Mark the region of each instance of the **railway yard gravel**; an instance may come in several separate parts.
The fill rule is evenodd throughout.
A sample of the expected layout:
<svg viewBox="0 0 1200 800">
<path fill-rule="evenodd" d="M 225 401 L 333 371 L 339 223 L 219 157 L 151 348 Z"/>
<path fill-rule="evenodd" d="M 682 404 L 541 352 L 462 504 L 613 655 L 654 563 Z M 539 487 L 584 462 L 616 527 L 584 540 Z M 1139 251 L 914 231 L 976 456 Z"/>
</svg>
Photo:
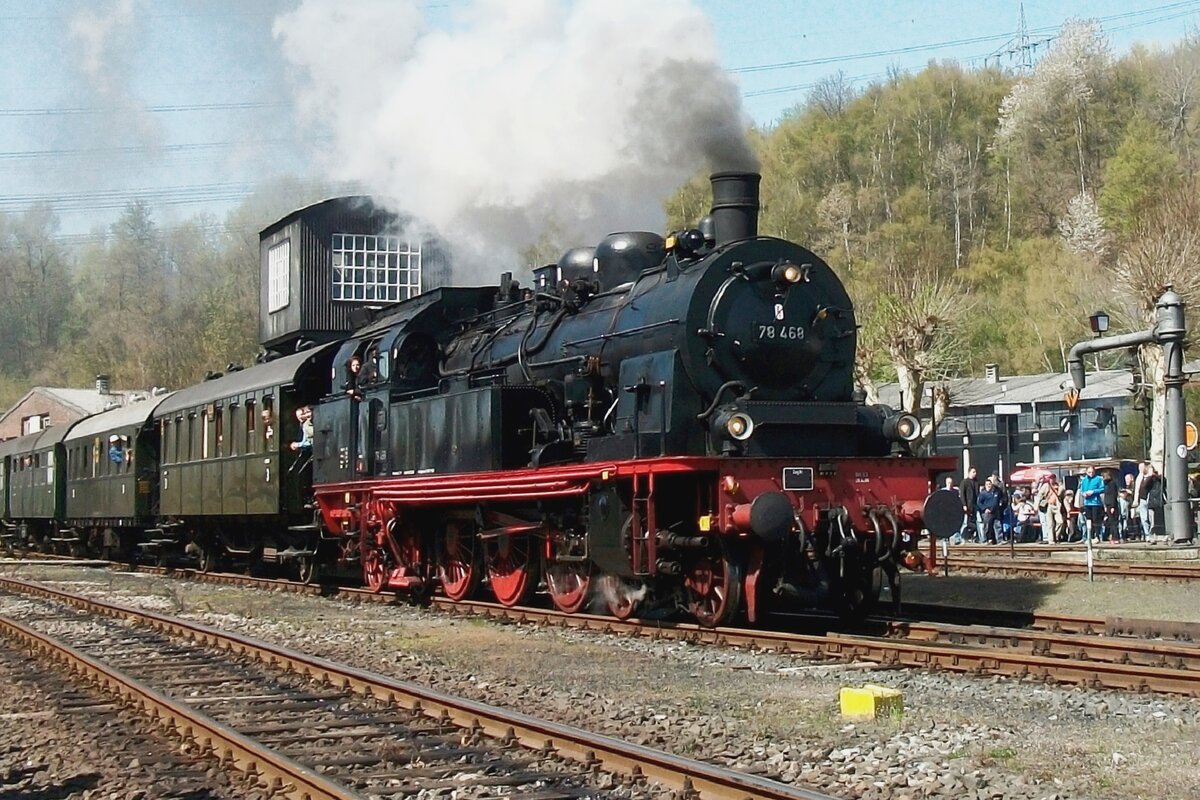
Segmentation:
<svg viewBox="0 0 1200 800">
<path fill-rule="evenodd" d="M 1076 688 L 999 678 L 812 662 L 796 657 L 469 619 L 401 605 L 364 604 L 90 569 L 22 567 L 4 574 L 61 583 L 76 591 L 189 618 L 407 680 L 692 757 L 702 758 L 846 797 L 917 799 L 1200 797 L 1200 773 L 1195 768 L 1200 732 L 1200 700 Z M 1088 585 L 1085 581 L 950 577 L 907 581 L 906 599 L 1106 616 L 1197 619 L 1187 587 L 1131 581 Z M 838 688 L 866 683 L 882 684 L 904 692 L 904 714 L 869 722 L 846 722 L 838 715 Z M 0 708 L 23 708 L 23 688 L 4 680 Z"/>
<path fill-rule="evenodd" d="M 0 759 L 0 797 L 27 800 L 58 800 L 69 797 L 84 800 L 152 800 L 156 798 L 223 798 L 227 800 L 258 798 L 260 793 L 230 782 L 221 771 L 186 756 L 178 743 L 157 732 L 141 717 L 110 705 L 103 694 L 75 688 L 52 669 L 41 669 L 29 654 L 0 647 Z"/>
</svg>

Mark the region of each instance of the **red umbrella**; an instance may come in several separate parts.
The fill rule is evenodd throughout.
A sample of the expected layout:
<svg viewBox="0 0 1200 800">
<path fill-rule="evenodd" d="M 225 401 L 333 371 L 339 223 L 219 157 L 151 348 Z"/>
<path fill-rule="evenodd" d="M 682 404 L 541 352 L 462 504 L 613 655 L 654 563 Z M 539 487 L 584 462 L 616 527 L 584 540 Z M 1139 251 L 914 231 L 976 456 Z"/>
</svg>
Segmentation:
<svg viewBox="0 0 1200 800">
<path fill-rule="evenodd" d="M 1016 470 L 1010 476 L 1009 482 L 1015 484 L 1034 484 L 1040 479 L 1052 477 L 1055 474 L 1050 470 L 1045 468 L 1034 466 L 1028 466 Z"/>
</svg>

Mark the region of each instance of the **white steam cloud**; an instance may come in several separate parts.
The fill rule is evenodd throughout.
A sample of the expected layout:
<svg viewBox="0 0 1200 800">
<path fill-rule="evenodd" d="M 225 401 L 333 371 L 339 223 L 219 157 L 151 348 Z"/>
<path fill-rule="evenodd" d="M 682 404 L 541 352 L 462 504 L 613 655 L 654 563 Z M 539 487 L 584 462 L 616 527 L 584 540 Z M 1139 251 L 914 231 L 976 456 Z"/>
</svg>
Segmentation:
<svg viewBox="0 0 1200 800">
<path fill-rule="evenodd" d="M 137 50 L 138 42 L 135 30 L 135 0 L 112 0 L 93 4 L 68 18 L 67 34 L 75 46 L 66 50 L 77 59 L 81 74 L 87 83 L 89 101 L 105 110 L 99 121 L 89 120 L 89 129 L 83 134 L 90 140 L 100 142 L 122 141 L 132 134 L 138 142 L 155 151 L 162 141 L 161 126 L 145 112 L 137 109 L 141 104 L 133 90 L 133 55 Z"/>
<path fill-rule="evenodd" d="M 273 30 L 287 60 L 299 68 L 298 99 L 301 118 L 331 127 L 335 145 L 326 153 L 329 178 L 361 182 L 365 189 L 432 225 L 460 250 L 487 255 L 487 272 L 469 277 L 492 280 L 501 267 L 514 267 L 516 253 L 550 229 L 563 232 L 576 244 L 592 244 L 611 230 L 662 229 L 664 198 L 699 169 L 756 169 L 738 90 L 719 66 L 711 22 L 688 0 L 520 0 L 477 0 L 461 11 L 447 30 L 426 29 L 419 3 L 412 0 L 305 0 L 293 11 L 278 17 Z"/>
</svg>

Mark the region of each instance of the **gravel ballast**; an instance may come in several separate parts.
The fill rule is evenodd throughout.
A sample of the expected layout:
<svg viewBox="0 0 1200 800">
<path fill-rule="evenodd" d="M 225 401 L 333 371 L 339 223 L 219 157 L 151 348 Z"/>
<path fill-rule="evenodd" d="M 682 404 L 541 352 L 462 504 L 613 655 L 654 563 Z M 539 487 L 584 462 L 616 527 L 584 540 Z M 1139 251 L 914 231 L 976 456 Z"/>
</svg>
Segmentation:
<svg viewBox="0 0 1200 800">
<path fill-rule="evenodd" d="M 1200 797 L 1200 777 L 1194 767 L 1200 728 L 1200 703 L 1191 699 L 1075 688 L 999 678 L 811 662 L 795 657 L 470 619 L 401 605 L 362 604 L 99 570 L 22 567 L 15 576 L 58 581 L 76 591 L 189 618 L 400 678 L 692 757 L 702 758 L 849 798 L 1115 798 Z M 868 682 L 903 691 L 904 714 L 868 722 L 847 722 L 838 715 L 837 690 Z M 1004 604 L 1000 586 L 958 585 L 951 580 L 909 580 L 905 597 L 928 603 L 965 593 L 977 599 L 969 605 Z M 1158 587 L 1138 583 L 1129 609 L 1107 597 L 1106 615 L 1157 616 L 1135 604 L 1153 604 Z M 1029 589 L 1014 583 L 1012 588 L 1027 599 Z M 1104 616 L 1092 609 L 1064 612 Z"/>
</svg>

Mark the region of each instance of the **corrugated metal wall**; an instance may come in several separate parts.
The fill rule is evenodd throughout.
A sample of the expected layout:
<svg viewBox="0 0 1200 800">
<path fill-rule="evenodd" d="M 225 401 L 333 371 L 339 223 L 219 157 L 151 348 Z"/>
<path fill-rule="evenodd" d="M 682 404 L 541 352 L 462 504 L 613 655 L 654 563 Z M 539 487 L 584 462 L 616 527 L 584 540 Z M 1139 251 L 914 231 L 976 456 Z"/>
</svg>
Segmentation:
<svg viewBox="0 0 1200 800">
<path fill-rule="evenodd" d="M 397 233 L 399 223 L 396 216 L 373 205 L 366 197 L 347 197 L 328 200 L 293 213 L 260 233 L 260 342 L 267 347 L 286 351 L 301 338 L 321 343 L 334 340 L 353 330 L 350 314 L 354 308 L 376 304 L 332 301 L 332 237 L 334 233 L 377 235 Z M 289 305 L 273 313 L 268 312 L 269 288 L 268 251 L 289 238 L 291 242 L 289 292 Z M 422 290 L 450 283 L 450 263 L 445 248 L 434 242 L 422 242 Z"/>
</svg>

